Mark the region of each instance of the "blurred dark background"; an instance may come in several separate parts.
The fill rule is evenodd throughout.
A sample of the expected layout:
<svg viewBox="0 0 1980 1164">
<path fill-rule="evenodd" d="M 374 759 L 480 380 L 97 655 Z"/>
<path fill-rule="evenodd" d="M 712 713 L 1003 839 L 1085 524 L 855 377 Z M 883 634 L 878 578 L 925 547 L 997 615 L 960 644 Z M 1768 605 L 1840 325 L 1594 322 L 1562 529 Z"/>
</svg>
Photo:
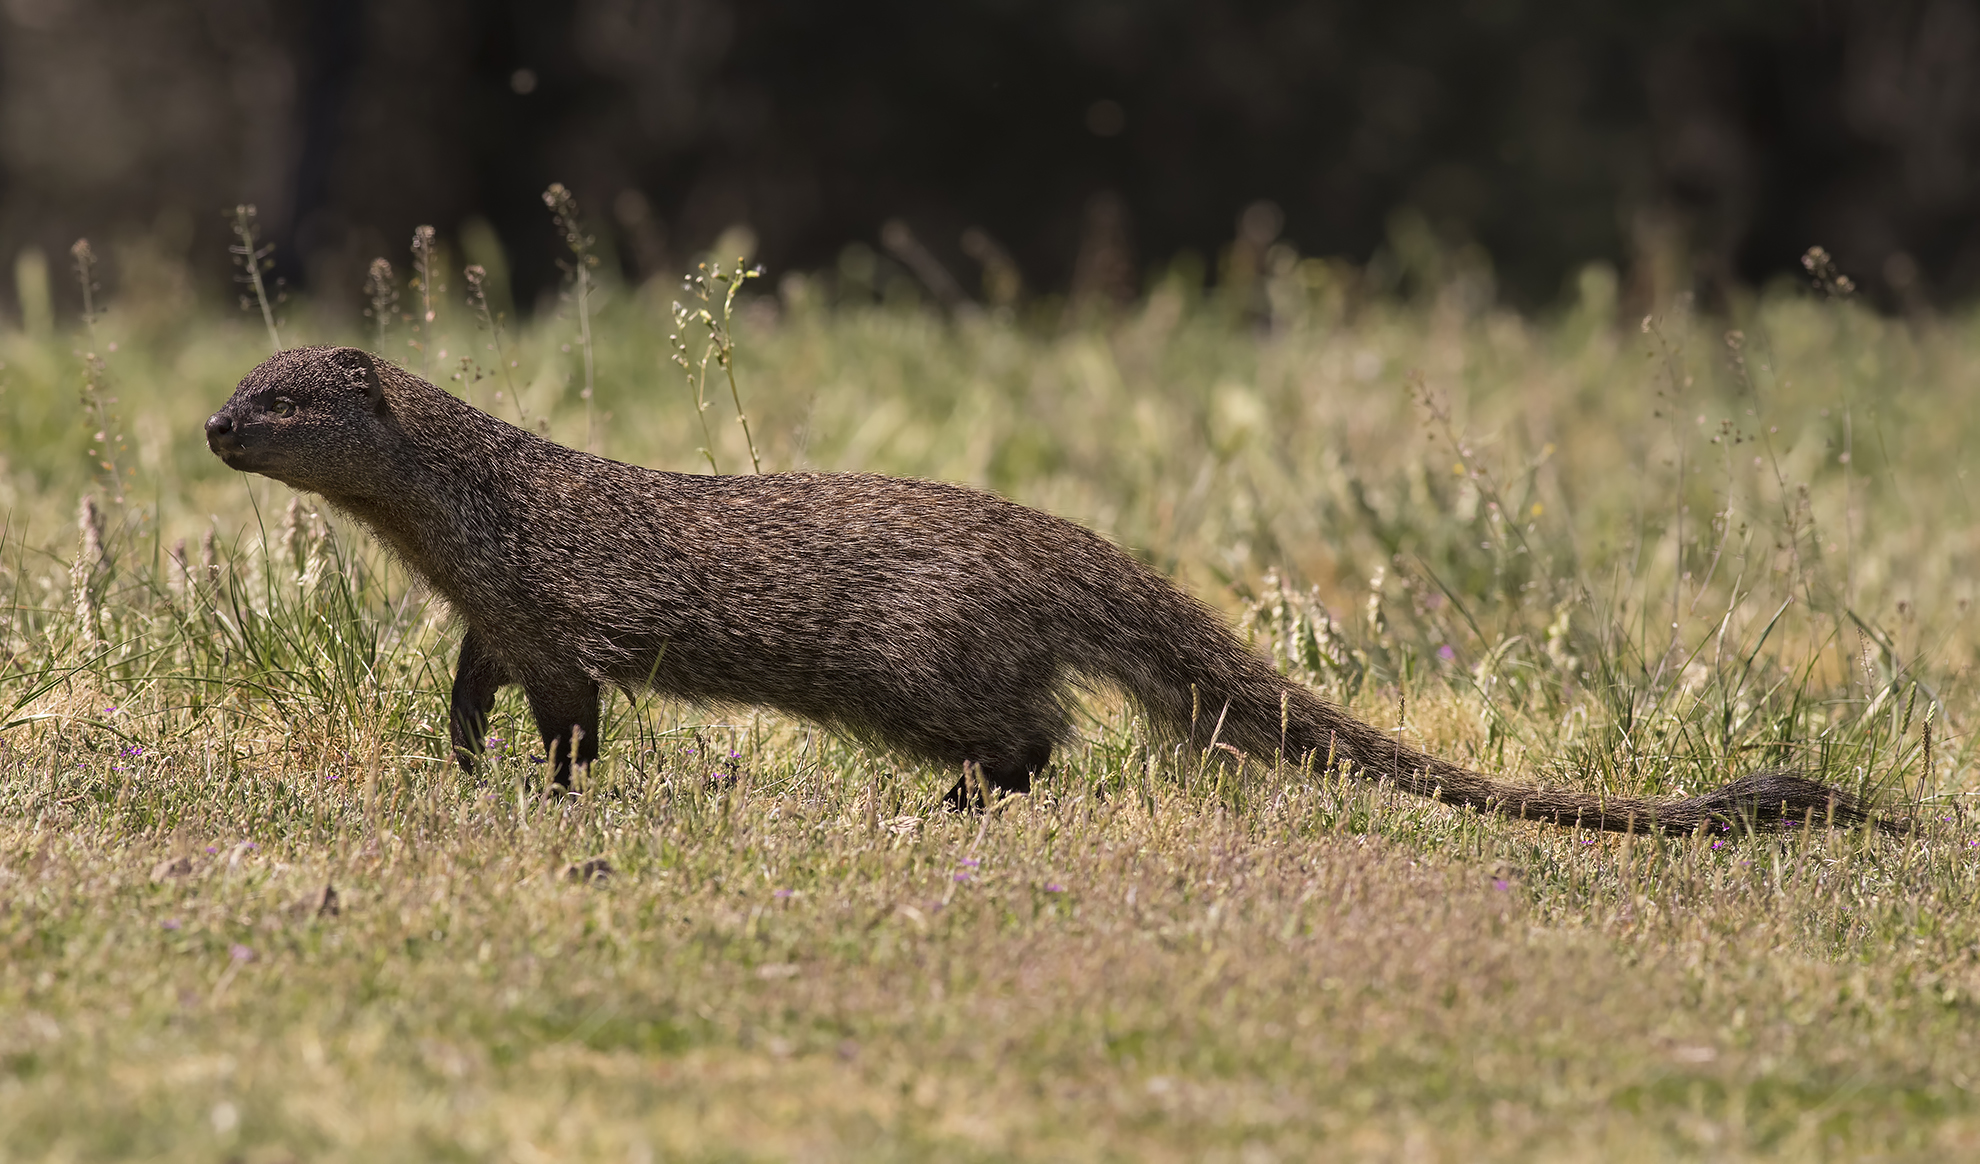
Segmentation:
<svg viewBox="0 0 1980 1164">
<path fill-rule="evenodd" d="M 940 265 L 972 296 L 1005 253 L 1031 290 L 1131 294 L 1178 259 L 1213 282 L 1235 249 L 1273 242 L 1391 272 L 1409 249 L 1486 257 L 1497 298 L 1518 307 L 1546 307 L 1592 259 L 1621 272 L 1626 302 L 1689 289 L 1709 302 L 1786 274 L 1811 244 L 1825 245 L 1870 297 L 1890 307 L 1954 300 L 1980 287 L 1980 10 L 1965 0 L 1391 0 L 1387 3 L 1134 0 L 946 0 L 941 4 L 797 0 L 0 0 L 0 256 L 39 246 L 55 264 L 73 238 L 144 238 L 191 263 L 195 282 L 224 286 L 225 206 L 256 202 L 285 277 L 320 297 L 356 303 L 372 255 L 401 260 L 414 225 L 433 222 L 447 239 L 500 237 L 523 304 L 555 279 L 555 238 L 539 195 L 552 180 L 572 187 L 615 263 L 632 278 L 674 273 L 726 229 L 744 224 L 772 273 L 866 263 L 866 253 Z"/>
</svg>

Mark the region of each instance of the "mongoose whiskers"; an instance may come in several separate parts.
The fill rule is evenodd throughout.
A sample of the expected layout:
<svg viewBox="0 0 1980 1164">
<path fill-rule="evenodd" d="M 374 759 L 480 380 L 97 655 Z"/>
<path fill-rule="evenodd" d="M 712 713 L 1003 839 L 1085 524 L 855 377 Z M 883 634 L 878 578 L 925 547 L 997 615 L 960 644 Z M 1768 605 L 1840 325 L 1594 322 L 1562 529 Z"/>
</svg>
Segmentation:
<svg viewBox="0 0 1980 1164">
<path fill-rule="evenodd" d="M 1200 750 L 1219 742 L 1254 757 L 1333 758 L 1363 777 L 1482 812 L 1582 828 L 1686 833 L 1707 822 L 1863 822 L 1869 808 L 1855 797 L 1788 772 L 1757 773 L 1699 797 L 1656 801 L 1512 786 L 1407 747 L 1278 674 L 1204 605 L 1086 528 L 966 487 L 866 474 L 802 473 L 723 477 L 658 472 L 575 451 L 498 420 L 396 366 L 352 347 L 286 350 L 252 370 L 205 427 L 210 448 L 230 466 L 316 493 L 363 524 L 456 610 L 466 628 L 452 694 L 449 731 L 458 761 L 472 772 L 499 687 L 522 684 L 559 786 L 596 757 L 601 685 L 657 691 L 700 703 L 770 707 L 955 771 L 973 763 L 992 787 L 1022 793 L 1071 731 L 1070 689 L 1087 681 L 1117 686 L 1160 728 Z M 962 782 L 948 799 L 966 804 Z"/>
</svg>

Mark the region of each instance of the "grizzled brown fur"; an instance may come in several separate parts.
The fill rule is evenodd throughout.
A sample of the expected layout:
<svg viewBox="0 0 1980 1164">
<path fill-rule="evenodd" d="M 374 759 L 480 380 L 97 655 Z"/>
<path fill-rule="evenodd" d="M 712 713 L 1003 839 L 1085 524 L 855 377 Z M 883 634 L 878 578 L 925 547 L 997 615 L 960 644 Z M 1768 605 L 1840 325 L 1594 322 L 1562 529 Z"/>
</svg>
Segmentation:
<svg viewBox="0 0 1980 1164">
<path fill-rule="evenodd" d="M 1156 724 L 1201 748 L 1218 741 L 1254 756 L 1330 757 L 1412 793 L 1507 816 L 1596 829 L 1687 832 L 1708 821 L 1863 821 L 1866 807 L 1849 795 L 1788 773 L 1760 773 L 1696 798 L 1656 802 L 1508 786 L 1408 747 L 1288 681 L 1246 649 L 1214 612 L 1088 529 L 965 487 L 872 475 L 808 473 L 723 477 L 662 473 L 577 452 L 495 419 L 401 369 L 353 348 L 287 350 L 251 371 L 206 428 L 211 449 L 231 466 L 317 493 L 361 522 L 450 603 L 467 625 L 449 718 L 458 758 L 471 771 L 498 688 L 522 684 L 560 782 L 596 755 L 600 685 L 649 689 L 701 703 L 769 706 L 954 770 L 972 762 L 998 788 L 1022 792 L 1072 729 L 1067 692 L 1081 682 L 1112 684 L 1138 703 Z"/>
</svg>

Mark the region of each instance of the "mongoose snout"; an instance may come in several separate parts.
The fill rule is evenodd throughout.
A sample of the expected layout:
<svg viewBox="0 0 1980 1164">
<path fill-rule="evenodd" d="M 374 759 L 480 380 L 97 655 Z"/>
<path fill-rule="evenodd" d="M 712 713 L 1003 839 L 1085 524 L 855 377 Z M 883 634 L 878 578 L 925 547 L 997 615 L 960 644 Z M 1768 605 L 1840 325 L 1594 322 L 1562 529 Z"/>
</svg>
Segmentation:
<svg viewBox="0 0 1980 1164">
<path fill-rule="evenodd" d="M 364 525 L 450 604 L 465 626 L 448 720 L 456 759 L 473 771 L 498 689 L 522 685 L 559 786 L 597 755 L 600 689 L 648 689 L 704 704 L 770 707 L 955 772 L 976 765 L 989 785 L 1021 793 L 1072 733 L 1071 693 L 1081 684 L 1108 684 L 1131 698 L 1156 728 L 1200 751 L 1221 744 L 1253 759 L 1299 764 L 1326 758 L 1415 794 L 1515 818 L 1618 831 L 1688 832 L 1709 820 L 1860 822 L 1868 810 L 1852 796 L 1787 772 L 1758 773 L 1696 798 L 1656 801 L 1510 786 L 1403 744 L 1283 677 L 1246 647 L 1215 612 L 1107 541 L 1077 524 L 971 488 L 864 473 L 792 473 L 723 477 L 658 472 L 575 451 L 494 418 L 393 364 L 351 347 L 286 350 L 252 370 L 206 428 L 209 447 L 231 466 L 317 493 Z M 948 799 L 960 808 L 968 798 L 961 781 Z"/>
<path fill-rule="evenodd" d="M 207 420 L 205 427 L 209 448 L 217 452 L 224 447 L 231 447 L 234 443 L 234 425 L 232 419 L 223 411 L 214 415 Z"/>
</svg>

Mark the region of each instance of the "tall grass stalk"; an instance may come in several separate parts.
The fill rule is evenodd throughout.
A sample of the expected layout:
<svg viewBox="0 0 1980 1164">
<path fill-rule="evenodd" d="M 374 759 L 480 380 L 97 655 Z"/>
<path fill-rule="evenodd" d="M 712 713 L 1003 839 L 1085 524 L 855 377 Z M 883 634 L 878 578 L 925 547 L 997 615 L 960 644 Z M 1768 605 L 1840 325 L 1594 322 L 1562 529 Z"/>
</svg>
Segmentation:
<svg viewBox="0 0 1980 1164">
<path fill-rule="evenodd" d="M 112 502 L 122 505 L 127 476 L 117 455 L 126 449 L 127 436 L 121 429 L 121 420 L 113 410 L 116 400 L 109 394 L 108 365 L 102 353 L 105 349 L 98 335 L 99 305 L 96 297 L 100 289 L 96 279 L 96 255 L 87 238 L 81 238 L 72 245 L 71 254 L 82 296 L 85 346 L 78 354 L 82 365 L 81 401 L 86 421 L 93 429 L 89 454 L 109 483 Z"/>
<path fill-rule="evenodd" d="M 600 261 L 595 249 L 595 239 L 585 232 L 574 195 L 560 183 L 553 183 L 543 194 L 543 202 L 551 210 L 554 224 L 571 256 L 568 261 L 560 260 L 560 265 L 570 282 L 577 319 L 583 378 L 581 396 L 585 406 L 586 450 L 596 449 L 596 426 L 594 404 L 594 357 L 592 335 L 592 316 L 596 274 Z"/>
<path fill-rule="evenodd" d="M 420 354 L 422 377 L 433 381 L 432 361 L 437 321 L 437 305 L 446 290 L 441 276 L 436 230 L 430 225 L 422 225 L 415 228 L 411 244 L 414 277 L 413 284 L 420 294 L 420 322 L 414 327 L 418 337 L 411 341 Z"/>
<path fill-rule="evenodd" d="M 267 333 L 271 352 L 279 353 L 282 349 L 271 300 L 264 279 L 264 273 L 272 269 L 274 245 L 259 243 L 256 224 L 257 210 L 253 204 L 236 205 L 231 214 L 230 225 L 237 241 L 228 248 L 241 272 L 237 279 L 251 287 L 253 294 L 252 306 L 257 305 Z M 251 306 L 250 302 L 243 296 L 243 310 Z"/>
<path fill-rule="evenodd" d="M 486 270 L 476 263 L 465 268 L 464 277 L 468 286 L 468 302 L 478 328 L 488 334 L 487 350 L 492 354 L 501 376 L 505 391 L 515 407 L 519 424 L 528 428 L 529 421 L 521 395 L 516 389 L 512 373 L 517 363 L 506 347 L 502 313 L 492 312 L 486 292 Z M 504 393 L 497 392 L 498 402 Z"/>
<path fill-rule="evenodd" d="M 762 473 L 761 460 L 741 402 L 734 367 L 733 317 L 736 300 L 746 282 L 761 276 L 762 267 L 745 267 L 746 259 L 738 258 L 733 267 L 725 271 L 719 260 L 697 265 L 697 270 L 686 277 L 683 286 L 701 305 L 692 309 L 677 301 L 672 304 L 674 331 L 669 335 L 674 360 L 686 373 L 707 443 L 702 450 L 713 472 L 717 472 L 706 422 L 706 383 L 711 359 L 724 371 L 730 389 L 737 423 L 741 427 L 753 473 Z M 707 333 L 699 357 L 691 357 L 685 333 L 698 325 Z"/>
<path fill-rule="evenodd" d="M 366 306 L 363 314 L 373 321 L 373 335 L 374 351 L 389 358 L 387 346 L 387 334 L 398 305 L 398 289 L 391 263 L 383 257 L 375 257 L 369 265 L 365 283 Z"/>
</svg>

